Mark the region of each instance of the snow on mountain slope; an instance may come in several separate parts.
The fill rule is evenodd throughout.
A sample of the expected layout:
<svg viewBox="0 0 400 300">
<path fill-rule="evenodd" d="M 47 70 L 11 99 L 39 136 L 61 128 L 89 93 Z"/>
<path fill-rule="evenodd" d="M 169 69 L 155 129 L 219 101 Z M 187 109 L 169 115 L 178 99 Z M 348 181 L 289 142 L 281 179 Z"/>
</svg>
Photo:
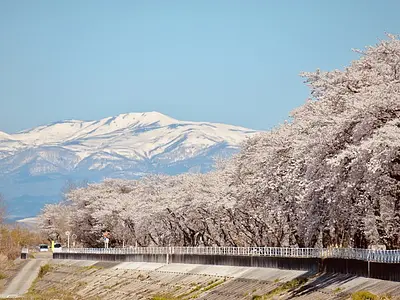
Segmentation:
<svg viewBox="0 0 400 300">
<path fill-rule="evenodd" d="M 56 201 L 60 198 L 53 191 L 60 190 L 68 180 L 87 180 L 93 182 L 101 180 L 106 177 L 125 178 L 136 178 L 151 173 L 175 174 L 185 172 L 205 172 L 211 170 L 216 156 L 227 157 L 238 151 L 240 144 L 247 138 L 257 133 L 256 131 L 236 126 L 205 122 L 190 122 L 176 120 L 157 112 L 129 113 L 94 121 L 68 120 L 37 127 L 14 134 L 0 133 L 0 190 L 8 198 L 17 201 L 27 201 L 27 211 L 23 211 L 25 206 L 19 203 L 10 202 L 10 209 L 22 217 L 31 216 L 32 208 L 31 200 L 41 198 Z"/>
<path fill-rule="evenodd" d="M 0 131 L 0 140 L 7 140 L 11 139 L 10 135 L 7 134 L 7 133 Z"/>
<path fill-rule="evenodd" d="M 62 174 L 67 173 L 73 169 L 79 161 L 79 157 L 72 151 L 58 147 L 44 146 L 43 147 L 31 148 L 25 149 L 7 157 L 0 161 L 0 175 L 8 175 L 14 173 L 21 172 L 28 176 L 33 176 L 43 174 L 61 173 Z"/>
<path fill-rule="evenodd" d="M 156 126 L 164 126 L 178 121 L 156 112 L 151 112 L 149 113 L 132 113 L 119 115 L 115 117 L 104 118 L 98 121 L 91 121 L 69 120 L 58 122 L 43 126 L 41 126 L 12 135 L 12 138 L 31 145 L 40 145 L 52 143 L 56 144 L 70 140 L 83 139 L 90 137 L 100 136 L 110 134 L 118 134 L 119 131 L 123 131 L 129 128 L 138 128 Z"/>
<path fill-rule="evenodd" d="M 159 159 L 170 157 L 173 161 L 184 159 L 194 156 L 207 148 L 220 143 L 225 143 L 231 147 L 236 147 L 248 136 L 253 135 L 255 131 L 235 126 L 202 122 L 185 122 L 177 120 L 156 112 L 136 113 L 124 114 L 114 117 L 105 118 L 98 121 L 88 121 L 70 120 L 37 127 L 32 129 L 8 136 L 18 144 L 8 144 L 7 149 L 10 154 L 18 150 L 43 146 L 55 146 L 72 151 L 82 160 L 99 152 L 119 155 L 131 160 L 138 160 L 151 159 L 155 157 Z M 171 157 L 171 153 L 176 153 L 175 158 Z M 0 150 L 2 144 L 0 140 Z"/>
<path fill-rule="evenodd" d="M 14 140 L 11 135 L 5 133 L 0 131 L 0 161 L 3 157 L 4 158 L 14 154 L 17 151 L 26 147 L 22 142 Z"/>
</svg>

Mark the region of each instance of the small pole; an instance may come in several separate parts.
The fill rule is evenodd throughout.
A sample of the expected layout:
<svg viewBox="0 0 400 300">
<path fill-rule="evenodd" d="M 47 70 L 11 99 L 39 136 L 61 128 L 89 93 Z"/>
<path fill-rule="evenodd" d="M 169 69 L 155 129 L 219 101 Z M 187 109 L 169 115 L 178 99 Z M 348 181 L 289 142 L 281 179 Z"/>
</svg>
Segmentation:
<svg viewBox="0 0 400 300">
<path fill-rule="evenodd" d="M 170 242 L 167 249 L 166 262 L 166 264 L 169 264 L 169 254 L 171 251 Z"/>
<path fill-rule="evenodd" d="M 75 241 L 77 237 L 77 235 L 76 234 L 72 234 L 72 236 L 71 237 L 73 242 L 72 243 L 73 248 L 75 248 Z"/>
<path fill-rule="evenodd" d="M 70 242 L 69 244 L 70 238 L 71 231 L 70 233 L 70 231 L 66 231 L 65 233 L 67 236 L 67 247 L 69 250 L 70 246 Z"/>
</svg>

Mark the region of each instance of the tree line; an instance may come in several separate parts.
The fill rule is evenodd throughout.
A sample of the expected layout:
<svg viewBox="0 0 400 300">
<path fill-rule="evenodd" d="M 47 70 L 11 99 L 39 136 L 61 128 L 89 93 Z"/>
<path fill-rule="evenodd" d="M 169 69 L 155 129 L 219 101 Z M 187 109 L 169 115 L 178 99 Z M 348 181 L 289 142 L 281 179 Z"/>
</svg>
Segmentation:
<svg viewBox="0 0 400 300">
<path fill-rule="evenodd" d="M 185 174 L 174 176 L 154 175 L 135 180 L 110 179 L 70 190 L 63 203 L 47 205 L 40 216 L 42 231 L 60 240 L 65 239 L 64 232 L 69 230 L 75 233 L 79 242 L 87 246 L 100 246 L 102 231 L 109 229 L 114 245 L 167 246 L 232 246 L 355 247 L 364 248 L 378 244 L 385 245 L 387 249 L 399 249 L 400 243 L 400 42 L 396 36 L 388 35 L 388 39 L 363 50 L 356 50 L 360 57 L 343 70 L 321 71 L 301 74 L 312 91 L 307 102 L 290 113 L 290 120 L 268 132 L 261 133 L 249 139 L 243 144 L 240 152 L 229 160 L 219 162 L 215 170 L 206 174 Z"/>
<path fill-rule="evenodd" d="M 8 260 L 13 260 L 20 256 L 22 246 L 23 247 L 37 247 L 41 242 L 45 241 L 45 239 L 38 230 L 34 230 L 15 224 L 6 224 L 7 208 L 5 199 L 0 193 L 0 265 L 5 268 L 7 267 L 6 262 Z"/>
</svg>

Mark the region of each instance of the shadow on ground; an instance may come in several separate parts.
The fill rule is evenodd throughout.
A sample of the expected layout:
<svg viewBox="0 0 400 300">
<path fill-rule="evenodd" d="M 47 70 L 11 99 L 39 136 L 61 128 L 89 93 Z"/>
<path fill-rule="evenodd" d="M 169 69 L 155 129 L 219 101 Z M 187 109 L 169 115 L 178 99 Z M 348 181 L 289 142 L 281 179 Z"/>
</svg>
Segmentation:
<svg viewBox="0 0 400 300">
<path fill-rule="evenodd" d="M 290 299 L 311 294 L 317 291 L 320 291 L 333 285 L 340 285 L 348 282 L 358 277 L 354 275 L 336 274 L 330 273 L 326 273 L 320 275 L 313 280 L 294 291 L 289 299 Z"/>
</svg>

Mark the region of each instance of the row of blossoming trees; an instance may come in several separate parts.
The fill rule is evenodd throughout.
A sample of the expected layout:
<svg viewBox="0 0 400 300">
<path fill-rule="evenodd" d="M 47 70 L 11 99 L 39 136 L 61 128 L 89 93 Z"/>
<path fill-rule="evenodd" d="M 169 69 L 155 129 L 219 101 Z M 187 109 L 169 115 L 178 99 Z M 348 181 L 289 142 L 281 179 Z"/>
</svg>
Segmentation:
<svg viewBox="0 0 400 300">
<path fill-rule="evenodd" d="M 237 155 L 217 167 L 216 171 L 206 174 L 186 174 L 175 176 L 151 176 L 136 180 L 110 180 L 71 190 L 66 196 L 67 203 L 45 206 L 41 217 L 43 230 L 63 240 L 65 230 L 72 230 L 77 236 L 77 240 L 86 246 L 98 246 L 102 230 L 111 230 L 112 242 L 118 245 L 161 246 L 270 246 L 325 247 L 336 245 L 343 247 L 365 247 L 382 243 L 389 249 L 400 249 L 400 41 L 393 35 L 387 40 L 359 52 L 360 58 L 342 71 L 302 73 L 311 89 L 311 98 L 302 106 L 292 112 L 290 121 L 269 132 L 263 133 L 246 141 Z"/>
</svg>

